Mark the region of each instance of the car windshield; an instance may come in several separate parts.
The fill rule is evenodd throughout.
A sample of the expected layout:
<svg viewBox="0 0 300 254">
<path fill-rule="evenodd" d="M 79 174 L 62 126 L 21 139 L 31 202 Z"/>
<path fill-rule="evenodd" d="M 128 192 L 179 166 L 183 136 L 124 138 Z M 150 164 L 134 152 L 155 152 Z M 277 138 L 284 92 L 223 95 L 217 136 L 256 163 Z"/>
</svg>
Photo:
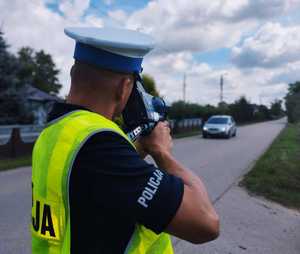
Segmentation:
<svg viewBox="0 0 300 254">
<path fill-rule="evenodd" d="M 220 117 L 212 117 L 214 118 L 210 118 L 207 122 L 207 123 L 212 124 L 227 124 L 228 122 L 228 118 Z"/>
</svg>

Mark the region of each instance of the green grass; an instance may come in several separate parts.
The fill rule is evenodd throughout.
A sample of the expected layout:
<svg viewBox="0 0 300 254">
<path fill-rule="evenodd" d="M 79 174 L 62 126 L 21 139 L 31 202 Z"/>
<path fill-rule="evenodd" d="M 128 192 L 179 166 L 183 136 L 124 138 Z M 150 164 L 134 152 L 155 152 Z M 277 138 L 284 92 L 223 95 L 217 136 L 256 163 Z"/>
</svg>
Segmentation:
<svg viewBox="0 0 300 254">
<path fill-rule="evenodd" d="M 172 135 L 174 139 L 189 137 L 199 135 L 201 134 L 201 131 L 189 131 L 191 132 L 186 132 Z"/>
<path fill-rule="evenodd" d="M 31 164 L 31 156 L 25 156 L 23 157 L 18 158 L 6 159 L 0 160 L 0 171 L 2 171 L 16 168 L 26 166 L 30 166 Z"/>
<path fill-rule="evenodd" d="M 237 123 L 237 126 L 241 127 L 244 126 L 255 124 L 261 123 L 268 122 L 280 119 L 284 117 L 285 116 L 281 116 L 281 117 L 274 119 L 270 119 L 258 120 L 254 120 L 249 122 Z"/>
<path fill-rule="evenodd" d="M 31 156 L 24 156 L 24 157 L 8 159 L 0 159 L 0 171 L 1 171 L 18 168 L 18 167 L 29 166 L 31 165 Z M 181 138 L 193 136 L 202 134 L 201 133 L 201 131 L 192 131 L 190 132 L 182 133 L 174 135 L 173 137 L 176 138 Z"/>
<path fill-rule="evenodd" d="M 281 133 L 271 146 L 257 162 L 253 169 L 246 175 L 242 182 L 242 184 L 252 192 L 256 194 L 261 195 L 269 199 L 280 203 L 288 207 L 296 208 L 300 209 L 300 125 L 293 125 L 289 124 Z"/>
</svg>

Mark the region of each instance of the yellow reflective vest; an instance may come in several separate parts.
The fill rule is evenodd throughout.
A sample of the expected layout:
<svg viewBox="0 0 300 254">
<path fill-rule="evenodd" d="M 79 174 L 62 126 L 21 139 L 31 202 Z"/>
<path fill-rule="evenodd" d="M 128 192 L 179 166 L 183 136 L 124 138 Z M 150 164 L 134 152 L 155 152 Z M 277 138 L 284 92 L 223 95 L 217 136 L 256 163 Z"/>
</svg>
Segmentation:
<svg viewBox="0 0 300 254">
<path fill-rule="evenodd" d="M 126 139 L 134 146 L 123 131 L 113 122 L 98 114 L 83 110 L 77 110 L 63 116 L 53 121 L 43 130 L 35 144 L 33 152 L 32 167 L 32 221 L 31 225 L 32 237 L 32 254 L 67 254 L 71 253 L 71 231 L 69 197 L 69 181 L 73 163 L 78 152 L 90 136 L 96 133 L 104 131 L 112 131 L 117 133 Z M 127 246 L 125 253 L 132 254 L 156 254 L 160 253 L 165 254 L 172 254 L 173 250 L 170 238 L 168 234 L 162 233 L 158 235 L 141 225 L 136 224 L 134 232 Z"/>
</svg>

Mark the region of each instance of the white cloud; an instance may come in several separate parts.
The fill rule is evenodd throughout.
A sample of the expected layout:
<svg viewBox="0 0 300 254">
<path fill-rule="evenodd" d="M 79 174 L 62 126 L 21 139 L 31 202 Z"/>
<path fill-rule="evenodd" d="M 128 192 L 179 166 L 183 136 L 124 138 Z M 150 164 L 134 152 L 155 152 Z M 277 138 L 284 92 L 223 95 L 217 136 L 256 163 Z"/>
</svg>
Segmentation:
<svg viewBox="0 0 300 254">
<path fill-rule="evenodd" d="M 227 72 L 225 79 L 225 97 L 227 101 L 234 101 L 238 96 L 245 95 L 258 103 L 261 93 L 265 94 L 267 104 L 276 96 L 284 96 L 287 87 L 281 81 L 277 80 L 283 72 L 290 76 L 289 72 L 281 69 L 267 70 L 256 68 L 249 70 L 241 70 L 236 67 L 229 67 L 217 69 L 205 63 L 197 62 L 193 57 L 193 52 L 206 51 L 226 47 L 230 48 L 236 45 L 242 37 L 252 33 L 260 26 L 262 21 L 278 17 L 299 6 L 299 0 L 276 0 L 272 1 L 256 0 L 216 0 L 212 1 L 200 0 L 196 1 L 190 0 L 155 0 L 148 3 L 143 9 L 127 14 L 121 10 L 110 12 L 108 16 L 129 28 L 137 29 L 152 34 L 158 41 L 157 49 L 146 58 L 144 65 L 145 71 L 155 77 L 159 88 L 162 94 L 171 101 L 182 99 L 182 92 L 183 74 L 187 73 L 187 98 L 191 101 L 201 103 L 219 103 L 219 85 L 220 75 Z M 273 84 L 276 89 L 270 89 Z"/>
<path fill-rule="evenodd" d="M 88 15 L 85 17 L 85 21 L 86 25 L 97 27 L 103 27 L 104 23 L 103 20 L 98 17 L 94 15 Z"/>
<path fill-rule="evenodd" d="M 286 64 L 285 66 L 279 69 L 274 77 L 273 76 L 272 83 L 293 83 L 300 80 L 300 61 L 296 61 L 298 62 L 294 62 Z"/>
<path fill-rule="evenodd" d="M 279 66 L 285 65 L 287 63 L 296 61 L 300 60 L 300 25 L 294 26 L 285 27 L 278 23 L 267 23 L 258 30 L 256 34 L 246 39 L 240 47 L 234 47 L 232 51 L 232 62 L 241 67 L 253 67 L 257 66 L 261 67 L 272 68 Z"/>
<path fill-rule="evenodd" d="M 114 0 L 105 0 L 103 1 L 107 6 L 108 4 L 108 6 L 113 4 L 114 2 Z"/>
<path fill-rule="evenodd" d="M 128 17 L 127 13 L 125 11 L 121 10 L 113 10 L 115 11 L 110 11 L 108 12 L 108 16 L 114 20 L 118 21 L 119 22 L 125 23 Z"/>
<path fill-rule="evenodd" d="M 295 8 L 299 7 L 300 1 L 298 0 L 248 0 L 238 1 L 241 3 L 237 5 L 235 1 L 227 0 L 225 6 L 230 3 L 230 7 L 232 4 L 232 8 L 229 8 L 229 13 L 224 12 L 225 16 L 233 20 L 238 21 L 236 20 L 255 19 L 264 20 L 272 18 L 277 18 L 282 15 Z M 226 8 L 223 9 L 226 10 Z"/>
<path fill-rule="evenodd" d="M 81 26 L 90 25 L 103 26 L 102 18 L 94 16 L 88 15 L 83 19 L 82 16 L 88 7 L 89 0 L 65 0 L 58 6 L 63 13 L 63 17 L 47 8 L 42 0 L 26 1 L 25 5 L 23 0 L 12 0 L 10 1 L 0 1 L 0 5 L 1 13 L 0 22 L 3 22 L 3 27 L 4 35 L 10 45 L 13 52 L 17 52 L 17 50 L 24 46 L 29 46 L 37 50 L 43 50 L 52 55 L 57 66 L 61 71 L 59 78 L 63 86 L 61 93 L 63 96 L 67 93 L 70 81 L 69 72 L 71 66 L 73 62 L 74 41 L 64 35 L 63 29 L 68 26 Z"/>
<path fill-rule="evenodd" d="M 78 18 L 79 20 L 85 12 L 89 6 L 90 2 L 90 0 L 61 0 L 59 5 L 59 9 L 64 15 L 66 19 L 73 21 L 78 22 Z"/>
<path fill-rule="evenodd" d="M 256 22 L 239 22 L 235 23 L 226 21 L 222 16 L 222 0 L 217 0 L 208 2 L 203 0 L 195 1 L 190 0 L 186 1 L 160 0 L 149 2 L 147 6 L 143 9 L 135 12 L 130 15 L 126 23 L 127 27 L 135 29 L 139 28 L 152 34 L 157 40 L 160 47 L 170 52 L 178 52 L 188 50 L 193 52 L 198 51 L 203 51 L 215 49 L 221 47 L 230 47 L 239 41 L 242 34 L 246 31 L 252 30 Z"/>
<path fill-rule="evenodd" d="M 264 20 L 273 19 L 277 16 L 285 14 L 292 8 L 298 6 L 300 0 L 274 0 L 271 5 L 269 1 L 257 0 L 215 0 L 211 1 L 201 0 L 161 0 L 151 1 L 143 9 L 128 13 L 123 10 L 109 11 L 106 18 L 97 17 L 97 12 L 87 12 L 90 0 L 64 0 L 60 2 L 59 9 L 63 15 L 54 12 L 47 8 L 42 0 L 25 1 L 21 0 L 0 1 L 1 16 L 0 22 L 4 22 L 4 30 L 5 36 L 15 52 L 22 46 L 30 46 L 37 50 L 43 49 L 52 55 L 58 67 L 61 71 L 60 80 L 64 86 L 61 94 L 66 95 L 69 85 L 69 70 L 73 61 L 74 42 L 63 34 L 63 28 L 67 26 L 79 26 L 86 25 L 101 26 L 105 25 L 124 26 L 131 28 L 138 28 L 155 36 L 159 43 L 157 50 L 151 54 L 145 59 L 144 66 L 145 72 L 151 74 L 155 79 L 161 92 L 170 102 L 182 98 L 182 90 L 183 74 L 187 73 L 187 100 L 204 104 L 209 103 L 216 104 L 219 100 L 219 83 L 220 75 L 227 72 L 225 79 L 225 98 L 228 102 L 235 100 L 238 96 L 245 95 L 256 103 L 261 94 L 266 97 L 265 101 L 268 102 L 276 96 L 283 96 L 286 90 L 285 81 L 298 77 L 300 70 L 300 58 L 294 58 L 295 64 L 289 64 L 291 58 L 298 54 L 299 50 L 296 45 L 290 43 L 295 35 L 299 41 L 298 25 L 291 28 L 274 23 L 270 23 L 259 28 Z M 266 64 L 284 59 L 287 63 L 283 66 L 278 66 L 267 69 L 261 68 L 254 68 L 226 67 L 219 69 L 196 60 L 193 56 L 194 52 L 211 50 L 225 47 L 232 48 L 245 36 L 249 37 L 242 45 L 234 49 L 235 60 L 242 56 L 242 52 L 246 52 L 248 48 L 257 50 L 263 57 Z M 275 52 L 268 53 L 271 47 L 265 46 L 273 39 Z M 298 49 L 292 56 L 288 48 Z M 281 37 L 286 37 L 287 48 L 282 42 Z M 257 28 L 261 33 L 254 33 Z M 269 2 L 268 9 L 265 2 Z M 270 35 L 263 35 L 266 31 Z"/>
<path fill-rule="evenodd" d="M 160 47 L 169 52 L 178 52 L 186 50 L 193 52 L 212 50 L 222 47 L 231 47 L 238 43 L 241 37 L 256 29 L 260 21 L 278 17 L 286 13 L 293 8 L 300 6 L 300 0 L 275 0 L 271 1 L 259 0 L 216 0 L 212 1 L 200 0 L 195 1 L 193 0 L 158 0 L 154 1 L 150 1 L 146 7 L 140 10 L 133 12 L 124 22 L 127 27 L 136 29 L 138 28 L 153 35 L 157 40 Z"/>
<path fill-rule="evenodd" d="M 291 70 L 281 69 L 274 69 L 274 70 L 258 68 L 246 69 L 240 69 L 236 67 L 229 67 L 216 69 L 205 63 L 200 63 L 195 60 L 190 52 L 161 55 L 150 55 L 144 63 L 145 72 L 155 77 L 156 82 L 160 92 L 164 96 L 170 101 L 182 99 L 183 95 L 183 76 L 186 72 L 186 84 L 187 82 L 186 96 L 188 101 L 203 104 L 217 104 L 220 99 L 220 76 L 224 74 L 224 97 L 227 102 L 232 102 L 241 96 L 245 96 L 254 103 L 259 103 L 261 97 L 264 103 L 269 104 L 276 98 L 283 98 L 287 91 L 287 83 L 281 81 L 278 78 L 285 73 L 287 76 L 291 76 Z M 294 67 L 293 74 L 300 70 Z"/>
</svg>

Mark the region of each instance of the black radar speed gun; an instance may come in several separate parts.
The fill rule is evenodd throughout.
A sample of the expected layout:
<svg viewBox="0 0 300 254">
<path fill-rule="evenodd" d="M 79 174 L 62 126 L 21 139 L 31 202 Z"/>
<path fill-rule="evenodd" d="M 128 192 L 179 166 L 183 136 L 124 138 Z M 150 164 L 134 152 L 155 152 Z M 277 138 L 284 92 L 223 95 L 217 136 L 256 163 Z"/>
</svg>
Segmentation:
<svg viewBox="0 0 300 254">
<path fill-rule="evenodd" d="M 146 92 L 143 86 L 143 81 L 140 75 L 136 75 L 135 79 L 135 83 L 131 94 L 129 98 L 126 106 L 123 112 L 123 118 L 127 134 L 131 141 L 134 142 L 138 137 L 143 136 L 149 135 L 159 121 L 166 121 L 167 115 L 168 107 L 165 102 L 162 98 L 153 96 Z"/>
</svg>

